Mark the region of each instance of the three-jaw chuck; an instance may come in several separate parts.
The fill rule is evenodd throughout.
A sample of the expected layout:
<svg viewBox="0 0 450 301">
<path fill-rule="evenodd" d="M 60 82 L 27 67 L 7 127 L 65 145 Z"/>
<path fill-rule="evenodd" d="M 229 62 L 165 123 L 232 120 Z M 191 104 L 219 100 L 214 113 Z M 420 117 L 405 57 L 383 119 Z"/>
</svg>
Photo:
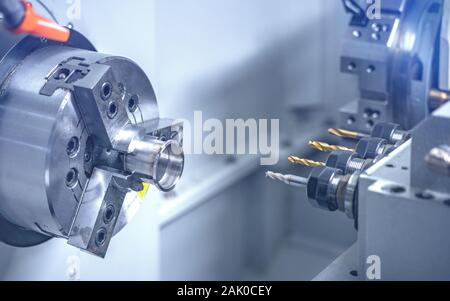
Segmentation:
<svg viewBox="0 0 450 301">
<path fill-rule="evenodd" d="M 0 170 L 0 241 L 16 246 L 32 246 L 53 237 L 66 238 L 71 245 L 101 257 L 105 257 L 111 238 L 132 219 L 142 201 L 138 194 L 152 185 L 165 192 L 172 190 L 182 175 L 184 163 L 184 156 L 182 148 L 182 124 L 160 117 L 154 90 L 144 71 L 130 59 L 98 53 L 84 37 L 73 31 L 69 42 L 64 44 L 28 37 L 16 44 L 0 62 Z"/>
</svg>

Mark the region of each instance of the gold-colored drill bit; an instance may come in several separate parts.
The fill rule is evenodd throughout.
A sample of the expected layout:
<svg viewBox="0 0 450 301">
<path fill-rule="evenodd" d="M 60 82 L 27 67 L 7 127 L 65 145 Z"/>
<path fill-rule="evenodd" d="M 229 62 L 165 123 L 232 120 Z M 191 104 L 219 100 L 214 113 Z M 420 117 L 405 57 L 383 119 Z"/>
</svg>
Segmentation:
<svg viewBox="0 0 450 301">
<path fill-rule="evenodd" d="M 355 139 L 367 138 L 371 136 L 366 134 L 365 134 L 347 130 L 335 128 L 330 128 L 328 131 L 330 134 L 335 136 L 348 138 Z"/>
<path fill-rule="evenodd" d="M 287 159 L 292 163 L 297 164 L 309 167 L 325 167 L 326 165 L 326 164 L 322 162 L 312 161 L 314 160 L 305 159 L 294 156 L 291 156 Z"/>
<path fill-rule="evenodd" d="M 311 147 L 323 152 L 342 151 L 355 152 L 355 149 L 353 149 L 341 146 L 335 145 L 331 145 L 327 143 L 318 141 L 310 141 L 309 144 Z"/>
</svg>

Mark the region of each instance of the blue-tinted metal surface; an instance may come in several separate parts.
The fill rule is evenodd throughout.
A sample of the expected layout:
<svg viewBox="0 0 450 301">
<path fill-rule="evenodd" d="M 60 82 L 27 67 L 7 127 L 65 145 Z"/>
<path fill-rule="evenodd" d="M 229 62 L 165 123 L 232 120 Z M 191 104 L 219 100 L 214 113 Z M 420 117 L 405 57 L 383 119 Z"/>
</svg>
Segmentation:
<svg viewBox="0 0 450 301">
<path fill-rule="evenodd" d="M 94 46 L 81 34 L 72 29 L 70 40 L 65 44 L 29 36 L 23 37 L 15 37 L 4 31 L 0 32 L 1 38 L 6 37 L 2 41 L 0 56 L 4 55 L 0 63 L 0 96 L 3 92 L 3 86 L 4 82 L 19 63 L 34 51 L 50 46 L 61 45 L 88 50 L 96 51 Z M 33 232 L 21 229 L 7 221 L 0 215 L 0 241 L 12 246 L 23 247 L 35 246 L 44 242 L 50 239 L 49 237 Z M 8 50 L 8 46 L 13 48 Z"/>
</svg>

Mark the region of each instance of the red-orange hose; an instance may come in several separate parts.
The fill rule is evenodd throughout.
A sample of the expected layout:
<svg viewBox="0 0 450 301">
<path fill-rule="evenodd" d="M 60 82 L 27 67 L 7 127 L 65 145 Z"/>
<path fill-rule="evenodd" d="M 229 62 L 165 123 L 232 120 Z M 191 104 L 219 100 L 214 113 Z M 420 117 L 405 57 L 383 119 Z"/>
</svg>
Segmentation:
<svg viewBox="0 0 450 301">
<path fill-rule="evenodd" d="M 24 33 L 57 41 L 62 42 L 67 42 L 70 37 L 70 30 L 51 21 L 37 14 L 33 9 L 32 4 L 26 1 L 22 1 L 25 8 L 25 15 L 23 20 L 21 24 L 16 28 L 12 30 L 15 33 L 21 34 Z"/>
</svg>

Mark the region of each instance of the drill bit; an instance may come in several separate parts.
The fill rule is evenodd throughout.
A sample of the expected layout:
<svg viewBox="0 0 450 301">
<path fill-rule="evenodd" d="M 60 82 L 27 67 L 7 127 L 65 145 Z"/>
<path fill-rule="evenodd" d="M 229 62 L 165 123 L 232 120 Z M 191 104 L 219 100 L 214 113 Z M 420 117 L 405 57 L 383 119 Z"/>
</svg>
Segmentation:
<svg viewBox="0 0 450 301">
<path fill-rule="evenodd" d="M 327 131 L 330 133 L 330 134 L 335 136 L 349 138 L 354 139 L 358 139 L 367 138 L 371 136 L 366 134 L 365 134 L 347 130 L 335 128 L 332 128 Z"/>
<path fill-rule="evenodd" d="M 284 175 L 279 173 L 275 173 L 271 171 L 267 171 L 266 173 L 266 177 L 271 179 L 274 180 L 280 181 L 288 185 L 298 187 L 303 187 L 307 186 L 309 180 L 305 178 L 292 175 Z"/>
<path fill-rule="evenodd" d="M 321 162 L 319 162 L 307 159 L 301 158 L 295 156 L 291 156 L 287 159 L 292 163 L 297 164 L 309 167 L 325 167 L 326 165 L 325 163 Z"/>
<path fill-rule="evenodd" d="M 311 147 L 323 152 L 327 152 L 338 151 L 338 150 L 342 151 L 355 152 L 355 149 L 353 149 L 341 146 L 335 145 L 331 145 L 327 143 L 318 141 L 310 141 L 309 144 Z"/>
</svg>

